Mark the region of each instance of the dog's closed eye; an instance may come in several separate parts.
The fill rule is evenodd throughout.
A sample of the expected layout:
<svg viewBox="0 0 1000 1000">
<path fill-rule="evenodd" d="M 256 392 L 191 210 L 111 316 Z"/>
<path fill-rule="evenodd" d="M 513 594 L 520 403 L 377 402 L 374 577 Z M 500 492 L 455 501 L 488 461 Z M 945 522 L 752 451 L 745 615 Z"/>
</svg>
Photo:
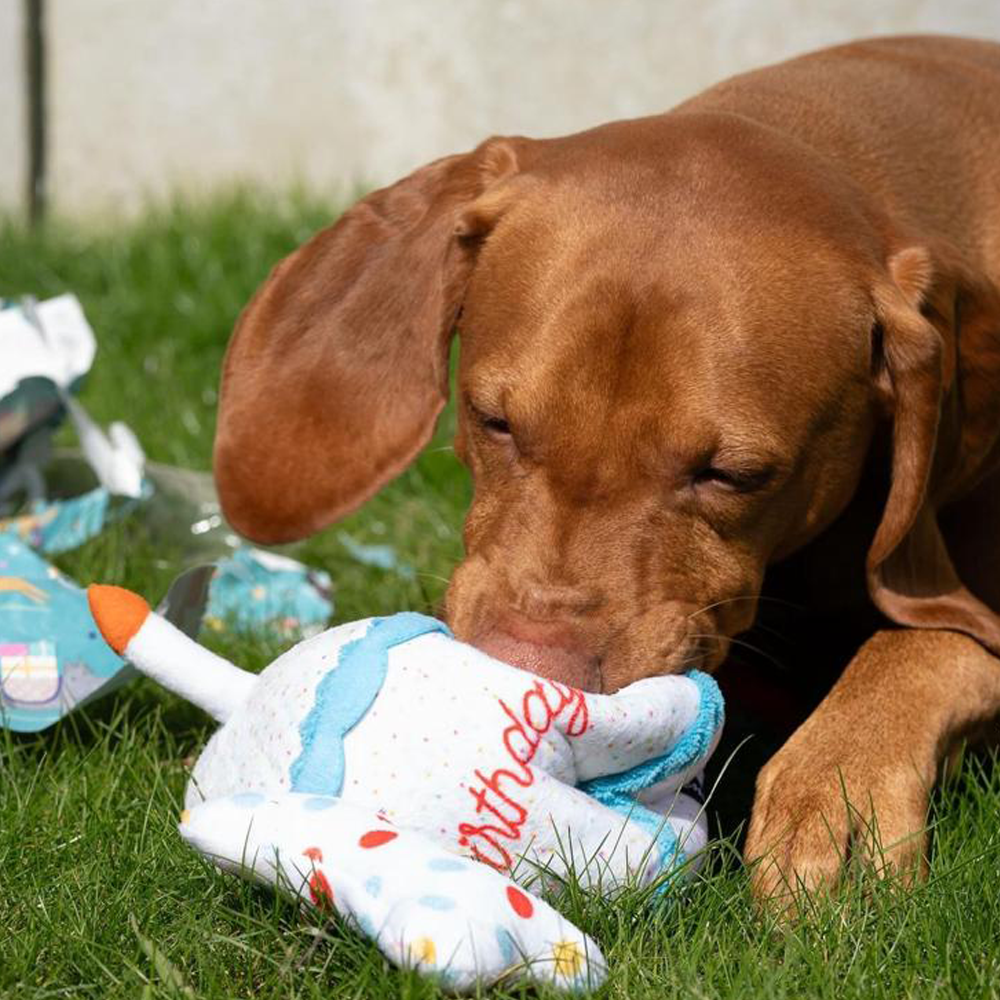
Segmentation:
<svg viewBox="0 0 1000 1000">
<path fill-rule="evenodd" d="M 712 465 L 708 465 L 701 468 L 692 475 L 693 486 L 719 486 L 738 493 L 749 493 L 761 489 L 774 477 L 774 468 L 744 469 L 730 469 Z"/>
<path fill-rule="evenodd" d="M 510 437 L 512 432 L 509 422 L 502 417 L 480 414 L 479 418 L 482 428 L 489 434 L 500 437 Z"/>
<path fill-rule="evenodd" d="M 467 399 L 467 409 L 478 427 L 490 437 L 495 439 L 508 441 L 512 439 L 512 428 L 506 417 L 496 409 L 479 406 L 470 399 Z"/>
</svg>

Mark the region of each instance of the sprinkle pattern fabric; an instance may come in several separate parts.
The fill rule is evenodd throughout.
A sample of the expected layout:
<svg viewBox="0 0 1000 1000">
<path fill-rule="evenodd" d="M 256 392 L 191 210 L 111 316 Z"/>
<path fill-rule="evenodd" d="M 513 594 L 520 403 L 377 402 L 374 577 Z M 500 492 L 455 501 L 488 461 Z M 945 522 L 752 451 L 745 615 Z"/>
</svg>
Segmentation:
<svg viewBox="0 0 1000 1000">
<path fill-rule="evenodd" d="M 291 892 L 314 906 L 347 915 L 392 961 L 440 977 L 453 992 L 472 989 L 512 973 L 578 991 L 592 988 L 603 978 L 604 964 L 596 945 L 531 891 L 512 882 L 514 872 L 532 877 L 532 890 L 569 875 L 606 893 L 632 882 L 668 887 L 680 865 L 690 872 L 707 834 L 699 803 L 680 787 L 701 770 L 722 729 L 722 703 L 713 680 L 702 674 L 648 678 L 609 696 L 592 694 L 516 669 L 456 640 L 434 619 L 412 614 L 355 622 L 329 630 L 290 649 L 255 678 L 201 648 L 151 612 L 130 634 L 124 654 L 140 669 L 224 720 L 193 768 L 181 825 L 184 839 L 221 867 Z M 104 635 L 118 634 L 108 588 L 91 588 L 91 608 Z"/>
<path fill-rule="evenodd" d="M 509 872 L 524 859 L 562 875 L 569 855 L 592 860 L 575 874 L 584 881 L 611 887 L 633 878 L 645 883 L 682 864 L 705 842 L 704 827 L 697 810 L 672 823 L 639 799 L 640 792 L 658 785 L 664 813 L 686 805 L 678 779 L 702 768 L 721 724 L 721 701 L 713 681 L 703 675 L 660 677 L 638 682 L 612 696 L 590 694 L 520 671 L 452 638 L 440 621 L 419 615 L 406 614 L 343 625 L 296 646 L 264 671 L 245 707 L 216 732 L 195 768 L 186 804 L 253 789 L 335 793 L 400 825 L 422 831 L 450 850 Z"/>
<path fill-rule="evenodd" d="M 370 935 L 390 961 L 435 977 L 450 991 L 465 992 L 506 977 L 547 983 L 574 993 L 596 988 L 605 978 L 605 962 L 598 946 L 545 902 L 529 894 L 488 866 L 464 863 L 442 853 L 440 846 L 415 831 L 393 830 L 368 811 L 334 798 L 326 810 L 315 809 L 308 797 L 291 791 L 254 800 L 242 795 L 220 798 L 194 807 L 179 827 L 186 841 L 221 867 L 309 901 L 318 910 L 332 909 Z"/>
</svg>

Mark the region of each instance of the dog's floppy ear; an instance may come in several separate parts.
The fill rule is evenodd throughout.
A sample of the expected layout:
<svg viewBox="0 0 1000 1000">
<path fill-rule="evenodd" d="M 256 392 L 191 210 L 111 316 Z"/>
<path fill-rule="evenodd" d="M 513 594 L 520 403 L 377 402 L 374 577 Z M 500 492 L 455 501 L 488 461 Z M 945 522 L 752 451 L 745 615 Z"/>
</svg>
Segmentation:
<svg viewBox="0 0 1000 1000">
<path fill-rule="evenodd" d="M 934 277 L 930 256 L 923 248 L 913 247 L 898 252 L 889 260 L 889 280 L 879 284 L 874 294 L 878 321 L 873 361 L 877 389 L 893 419 L 891 482 L 882 518 L 867 557 L 868 590 L 878 608 L 895 622 L 914 627 L 956 630 L 971 635 L 993 652 L 1000 654 L 1000 619 L 963 585 L 948 554 L 928 488 L 936 455 L 942 408 L 954 376 L 954 361 L 947 356 L 943 338 L 922 312 Z"/>
<path fill-rule="evenodd" d="M 448 345 L 480 242 L 500 213 L 499 188 L 519 170 L 518 155 L 533 144 L 527 139 L 492 139 L 470 153 L 437 160 L 387 188 L 374 192 L 276 266 L 240 317 L 224 362 L 214 456 L 215 476 L 224 513 L 236 529 L 259 542 L 282 542 L 306 536 L 354 509 L 405 468 L 430 437 L 448 393 Z"/>
</svg>

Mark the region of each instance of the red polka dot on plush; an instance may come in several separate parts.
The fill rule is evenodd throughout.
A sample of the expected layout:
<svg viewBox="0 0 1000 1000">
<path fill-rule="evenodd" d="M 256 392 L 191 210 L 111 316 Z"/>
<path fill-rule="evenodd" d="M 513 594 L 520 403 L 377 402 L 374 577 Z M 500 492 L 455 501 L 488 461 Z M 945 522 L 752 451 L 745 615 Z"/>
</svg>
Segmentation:
<svg viewBox="0 0 1000 1000">
<path fill-rule="evenodd" d="M 321 909 L 332 907 L 334 900 L 334 893 L 322 871 L 314 871 L 308 881 L 310 895 L 314 904 Z"/>
<path fill-rule="evenodd" d="M 372 830 L 363 834 L 359 840 L 359 846 L 366 849 L 376 848 L 384 845 L 395 839 L 398 835 L 396 832 L 387 830 Z"/>
<path fill-rule="evenodd" d="M 528 896 L 513 886 L 509 886 L 506 890 L 507 897 L 513 911 L 520 917 L 526 919 L 530 918 L 533 913 L 533 904 Z"/>
</svg>

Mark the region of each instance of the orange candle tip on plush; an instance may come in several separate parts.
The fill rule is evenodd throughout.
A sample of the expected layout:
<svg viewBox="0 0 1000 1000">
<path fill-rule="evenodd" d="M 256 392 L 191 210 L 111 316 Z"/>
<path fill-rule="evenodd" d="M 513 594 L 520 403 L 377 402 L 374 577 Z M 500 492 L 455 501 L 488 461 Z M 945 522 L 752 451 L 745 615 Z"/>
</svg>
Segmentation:
<svg viewBox="0 0 1000 1000">
<path fill-rule="evenodd" d="M 144 623 L 150 612 L 149 604 L 139 595 L 127 589 L 116 586 L 93 584 L 86 589 L 91 612 L 102 634 L 109 645 L 119 654 L 123 654 L 128 644 Z"/>
</svg>

